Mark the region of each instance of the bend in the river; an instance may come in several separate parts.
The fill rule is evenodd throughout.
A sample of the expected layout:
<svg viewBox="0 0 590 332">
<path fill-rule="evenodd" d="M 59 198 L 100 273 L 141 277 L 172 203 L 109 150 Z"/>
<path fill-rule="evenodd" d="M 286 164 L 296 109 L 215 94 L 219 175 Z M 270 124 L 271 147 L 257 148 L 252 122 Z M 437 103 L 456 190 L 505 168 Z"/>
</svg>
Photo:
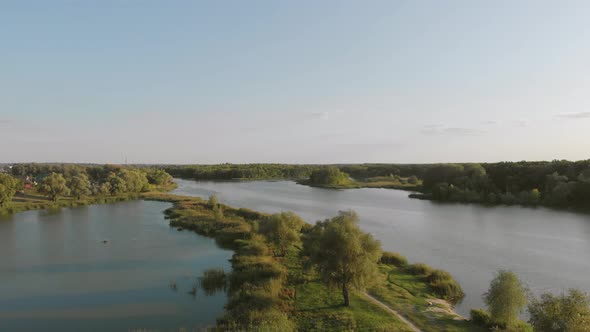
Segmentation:
<svg viewBox="0 0 590 332">
<path fill-rule="evenodd" d="M 486 291 L 495 272 L 499 269 L 510 269 L 517 273 L 535 293 L 546 291 L 558 292 L 574 287 L 590 291 L 590 228 L 590 215 L 542 208 L 504 207 L 486 207 L 477 205 L 445 204 L 407 198 L 408 192 L 389 189 L 369 189 L 335 190 L 307 187 L 290 181 L 204 182 L 176 179 L 179 186 L 173 193 L 205 197 L 216 193 L 222 202 L 237 207 L 244 207 L 263 212 L 293 211 L 310 222 L 334 216 L 339 210 L 352 209 L 360 213 L 362 229 L 372 233 L 381 241 L 385 250 L 398 251 L 414 262 L 424 262 L 437 268 L 448 270 L 458 279 L 466 293 L 466 299 L 455 308 L 460 314 L 467 315 L 470 309 L 483 306 L 481 296 Z"/>
</svg>

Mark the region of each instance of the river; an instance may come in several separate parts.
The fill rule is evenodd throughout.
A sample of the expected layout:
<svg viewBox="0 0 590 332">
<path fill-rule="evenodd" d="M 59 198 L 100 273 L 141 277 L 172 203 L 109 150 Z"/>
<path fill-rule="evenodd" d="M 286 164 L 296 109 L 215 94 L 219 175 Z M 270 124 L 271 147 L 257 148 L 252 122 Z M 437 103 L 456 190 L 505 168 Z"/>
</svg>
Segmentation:
<svg viewBox="0 0 590 332">
<path fill-rule="evenodd" d="M 139 200 L 110 204 L 64 209 L 58 212 L 30 211 L 0 218 L 0 331 L 115 331 L 146 330 L 175 331 L 185 327 L 189 331 L 214 324 L 217 317 L 222 315 L 226 297 L 223 292 L 209 297 L 198 291 L 195 297 L 188 293 L 204 270 L 221 266 L 229 272 L 232 252 L 218 248 L 213 240 L 187 231 L 181 232 L 169 227 L 162 212 L 172 204 Z"/>
<path fill-rule="evenodd" d="M 354 209 L 361 217 L 360 226 L 381 241 L 384 249 L 402 253 L 412 262 L 422 262 L 451 272 L 461 284 L 466 294 L 464 301 L 456 307 L 457 312 L 468 316 L 470 308 L 483 307 L 482 297 L 497 269 L 508 269 L 516 272 L 535 294 L 545 291 L 562 292 L 574 287 L 590 292 L 590 215 L 564 211 L 557 211 L 545 208 L 527 208 L 514 206 L 487 207 L 479 205 L 445 204 L 408 198 L 408 192 L 388 189 L 361 189 L 335 190 L 307 187 L 290 181 L 204 182 L 176 179 L 179 186 L 173 193 L 205 197 L 215 193 L 222 203 L 267 212 L 294 211 L 310 223 L 333 216 L 340 210 Z"/>
</svg>

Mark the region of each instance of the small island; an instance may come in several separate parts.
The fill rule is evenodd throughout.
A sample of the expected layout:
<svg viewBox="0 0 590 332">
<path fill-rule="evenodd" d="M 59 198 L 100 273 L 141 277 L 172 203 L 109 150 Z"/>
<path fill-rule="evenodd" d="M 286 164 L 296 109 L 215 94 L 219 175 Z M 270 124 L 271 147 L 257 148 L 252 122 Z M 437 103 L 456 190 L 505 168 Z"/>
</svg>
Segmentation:
<svg viewBox="0 0 590 332">
<path fill-rule="evenodd" d="M 381 188 L 407 190 L 413 191 L 420 188 L 421 182 L 416 176 L 402 177 L 396 175 L 369 177 L 362 180 L 356 180 L 336 166 L 327 166 L 316 169 L 312 172 L 308 179 L 298 180 L 297 183 L 315 187 L 331 189 L 344 189 L 367 188 Z"/>
</svg>

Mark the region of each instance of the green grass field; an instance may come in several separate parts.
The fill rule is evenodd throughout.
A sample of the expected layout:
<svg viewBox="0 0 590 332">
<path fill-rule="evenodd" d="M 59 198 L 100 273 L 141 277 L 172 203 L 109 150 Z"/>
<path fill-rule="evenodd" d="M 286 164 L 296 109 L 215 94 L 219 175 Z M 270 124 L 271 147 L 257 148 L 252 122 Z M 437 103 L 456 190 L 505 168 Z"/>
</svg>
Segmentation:
<svg viewBox="0 0 590 332">
<path fill-rule="evenodd" d="M 359 292 L 351 292 L 351 302 L 349 307 L 344 307 L 341 291 L 337 289 L 330 289 L 317 280 L 317 275 L 311 271 L 304 271 L 298 256 L 298 250 L 293 249 L 286 257 L 282 258 L 282 263 L 287 267 L 289 284 L 295 291 L 294 316 L 298 331 L 389 331 L 412 332 L 407 326 L 395 316 L 369 300 Z"/>
<path fill-rule="evenodd" d="M 413 275 L 402 269 L 387 265 L 380 265 L 380 274 L 375 285 L 368 289 L 368 293 L 387 305 L 397 311 L 419 328 L 426 332 L 484 332 L 486 329 L 481 328 L 461 318 L 449 310 L 450 306 L 444 301 L 437 300 L 422 277 Z"/>
</svg>

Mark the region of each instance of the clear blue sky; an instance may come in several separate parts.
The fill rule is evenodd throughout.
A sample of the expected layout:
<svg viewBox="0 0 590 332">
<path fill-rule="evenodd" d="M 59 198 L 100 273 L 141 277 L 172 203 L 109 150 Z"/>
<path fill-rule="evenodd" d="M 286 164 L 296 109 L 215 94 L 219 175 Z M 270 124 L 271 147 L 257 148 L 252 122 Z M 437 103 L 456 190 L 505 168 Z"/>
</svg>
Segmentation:
<svg viewBox="0 0 590 332">
<path fill-rule="evenodd" d="M 1 1 L 0 2 L 0 162 L 43 161 L 122 163 L 127 155 L 129 162 L 166 163 L 266 162 L 319 163 L 354 162 L 420 162 L 590 159 L 590 1 L 123 1 Z"/>
</svg>

